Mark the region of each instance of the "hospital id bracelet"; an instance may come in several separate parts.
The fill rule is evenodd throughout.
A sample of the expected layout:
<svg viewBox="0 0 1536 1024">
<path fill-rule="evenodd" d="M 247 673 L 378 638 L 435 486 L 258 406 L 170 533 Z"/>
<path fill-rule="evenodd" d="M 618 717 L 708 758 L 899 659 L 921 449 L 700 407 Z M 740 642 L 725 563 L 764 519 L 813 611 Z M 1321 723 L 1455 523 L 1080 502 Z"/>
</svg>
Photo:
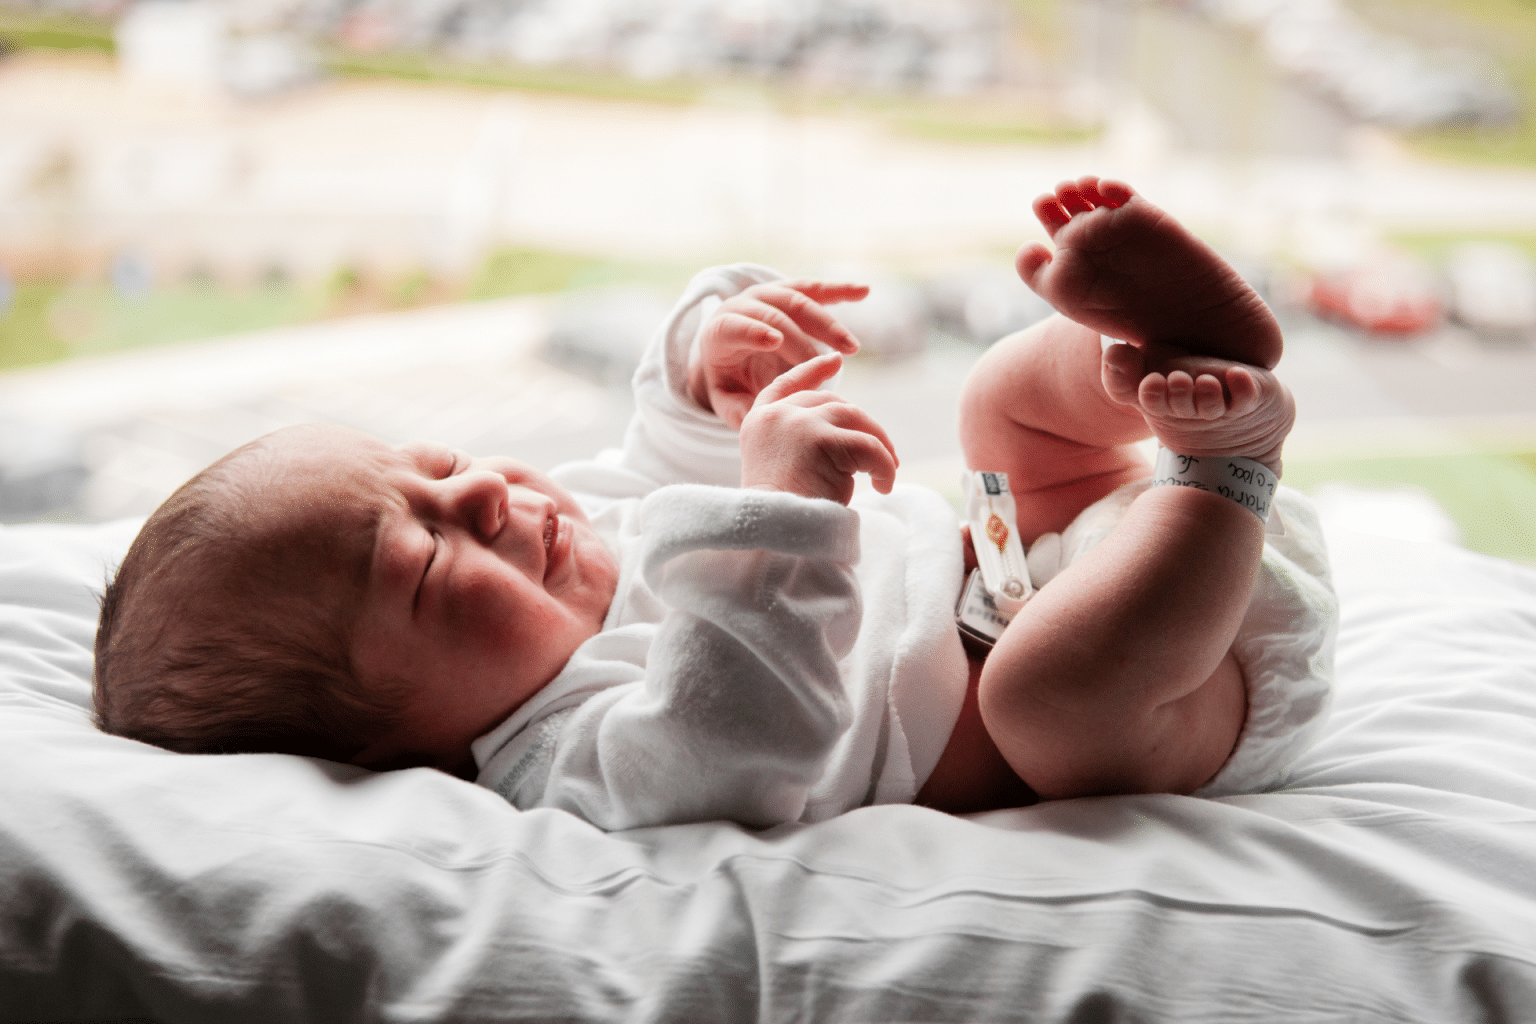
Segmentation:
<svg viewBox="0 0 1536 1024">
<path fill-rule="evenodd" d="M 1180 455 L 1159 446 L 1151 486 L 1170 486 L 1191 487 L 1226 497 L 1252 512 L 1263 522 L 1268 525 L 1272 503 L 1279 477 L 1260 462 L 1240 456 L 1209 456 L 1199 457 Z"/>
<path fill-rule="evenodd" d="M 982 571 L 978 568 L 970 571 L 965 580 L 955 610 L 956 623 L 963 644 L 969 653 L 984 660 L 999 639 L 1014 616 L 997 605 L 983 578 Z"/>
<path fill-rule="evenodd" d="M 984 584 L 997 608 L 1010 617 L 1018 612 L 1033 593 L 1024 550 L 1017 533 L 1017 514 L 1006 472 L 967 471 L 962 474 L 962 486 L 966 494 L 966 518 L 970 526 L 970 536 Z"/>
</svg>

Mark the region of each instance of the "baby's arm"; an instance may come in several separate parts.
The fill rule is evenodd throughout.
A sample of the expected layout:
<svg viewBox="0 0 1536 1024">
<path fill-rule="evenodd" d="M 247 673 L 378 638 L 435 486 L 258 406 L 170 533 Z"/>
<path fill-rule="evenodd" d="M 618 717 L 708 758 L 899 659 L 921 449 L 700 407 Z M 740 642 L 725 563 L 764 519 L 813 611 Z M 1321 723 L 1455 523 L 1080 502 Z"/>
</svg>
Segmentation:
<svg viewBox="0 0 1536 1024">
<path fill-rule="evenodd" d="M 625 659 L 621 675 L 640 669 L 635 684 L 607 687 L 569 712 L 552 741 L 548 774 L 525 783 L 516 777 L 529 757 L 513 751 L 509 782 L 488 782 L 520 807 L 560 806 L 607 830 L 717 819 L 764 827 L 799 819 L 827 758 L 852 718 L 839 667 L 858 633 L 862 610 L 853 566 L 859 558 L 858 514 L 851 509 L 786 493 L 676 484 L 656 491 L 641 505 L 644 580 L 669 609 L 660 626 L 630 626 L 599 636 L 597 650 Z M 625 651 L 638 643 L 643 653 Z"/>
<path fill-rule="evenodd" d="M 642 685 L 614 687 L 581 704 L 559 728 L 549 772 L 526 803 L 498 783 L 492 785 L 520 806 L 562 806 L 607 829 L 725 818 L 762 827 L 799 818 L 828 755 L 851 719 L 839 666 L 860 630 L 861 602 L 853 567 L 858 559 L 858 513 L 846 508 L 856 472 L 869 472 L 883 492 L 891 489 L 897 463 L 886 433 L 862 410 L 817 387 L 836 373 L 842 357 L 832 352 L 796 365 L 761 390 L 742 424 L 743 489 L 678 485 L 657 489 L 640 507 L 644 580 L 669 609 L 647 650 Z"/>
</svg>

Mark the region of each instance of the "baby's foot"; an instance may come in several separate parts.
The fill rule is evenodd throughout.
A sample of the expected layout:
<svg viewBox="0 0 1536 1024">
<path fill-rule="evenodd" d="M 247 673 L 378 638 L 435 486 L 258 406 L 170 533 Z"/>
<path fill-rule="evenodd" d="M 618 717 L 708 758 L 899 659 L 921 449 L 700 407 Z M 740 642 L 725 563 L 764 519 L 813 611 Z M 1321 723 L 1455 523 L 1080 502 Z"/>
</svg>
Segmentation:
<svg viewBox="0 0 1536 1024">
<path fill-rule="evenodd" d="M 1054 253 L 1041 242 L 1026 243 L 1016 255 L 1016 269 L 1026 283 L 1065 316 L 1117 340 L 1177 344 L 1192 353 L 1215 356 L 1269 369 L 1279 362 L 1283 345 L 1280 328 L 1263 300 L 1228 263 L 1173 218 L 1122 183 L 1090 176 L 1060 184 L 1054 193 L 1039 197 L 1032 208 L 1056 245 Z"/>
<path fill-rule="evenodd" d="M 1295 406 L 1289 390 L 1270 371 L 1214 357 L 1194 354 L 1174 346 L 1153 343 L 1142 348 L 1123 343 L 1107 346 L 1102 359 L 1102 382 L 1109 396 L 1119 403 L 1138 406 L 1147 424 L 1164 448 L 1180 454 L 1199 456 L 1237 455 L 1260 461 L 1279 477 L 1282 470 L 1280 449 L 1294 422 Z"/>
</svg>

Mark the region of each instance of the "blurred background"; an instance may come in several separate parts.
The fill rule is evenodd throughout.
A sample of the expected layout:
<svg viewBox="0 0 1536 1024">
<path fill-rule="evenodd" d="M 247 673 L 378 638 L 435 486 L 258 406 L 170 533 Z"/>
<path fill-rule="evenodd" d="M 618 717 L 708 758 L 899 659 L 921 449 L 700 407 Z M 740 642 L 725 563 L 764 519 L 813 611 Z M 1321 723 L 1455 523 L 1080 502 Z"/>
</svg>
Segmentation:
<svg viewBox="0 0 1536 1024">
<path fill-rule="evenodd" d="M 630 410 L 627 381 L 640 347 L 695 269 L 740 260 L 873 283 L 869 301 L 839 310 L 866 347 L 847 367 L 843 388 L 888 425 L 903 460 L 902 476 L 959 497 L 954 401 L 967 368 L 987 344 L 1050 313 L 1011 273 L 1012 251 L 1041 233 L 1028 204 L 1060 180 L 1090 172 L 1125 178 L 1213 242 L 1269 300 L 1288 332 L 1282 375 L 1297 393 L 1301 422 L 1286 451 L 1287 481 L 1313 494 L 1329 518 L 1360 529 L 1437 540 L 1536 565 L 1536 6 L 1522 0 L 228 0 L 0 0 L 0 521 L 94 521 L 146 513 L 190 475 L 234 446 L 284 424 L 319 419 L 348 423 L 394 441 L 424 438 L 549 466 L 619 440 Z"/>
</svg>

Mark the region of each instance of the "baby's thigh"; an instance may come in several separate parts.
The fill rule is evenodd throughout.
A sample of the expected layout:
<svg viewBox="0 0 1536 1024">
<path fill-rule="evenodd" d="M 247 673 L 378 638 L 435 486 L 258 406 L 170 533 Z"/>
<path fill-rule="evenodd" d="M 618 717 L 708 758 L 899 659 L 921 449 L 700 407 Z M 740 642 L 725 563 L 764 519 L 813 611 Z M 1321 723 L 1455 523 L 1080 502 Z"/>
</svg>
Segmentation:
<svg viewBox="0 0 1536 1024">
<path fill-rule="evenodd" d="M 1037 671 L 1028 652 L 1015 645 L 999 644 L 987 661 L 978 691 L 979 705 L 985 709 L 984 722 L 1000 754 L 1043 800 L 1132 793 L 1192 793 L 1213 778 L 1233 751 L 1247 716 L 1247 688 L 1235 654 L 1229 650 L 1209 677 L 1193 689 L 1169 700 L 1115 688 L 1113 663 L 1106 663 L 1100 677 L 1092 681 L 1056 679 Z"/>
<path fill-rule="evenodd" d="M 1025 544 L 1044 532 L 1063 529 L 1078 512 L 1122 484 L 1149 472 L 1145 458 L 1131 445 L 1149 435 L 1139 412 L 1111 401 L 1100 384 L 1100 347 L 1098 334 L 1057 315 L 997 342 L 975 363 L 962 392 L 959 414 L 960 440 L 968 469 L 1007 473 L 1018 509 L 1018 526 Z"/>
</svg>

